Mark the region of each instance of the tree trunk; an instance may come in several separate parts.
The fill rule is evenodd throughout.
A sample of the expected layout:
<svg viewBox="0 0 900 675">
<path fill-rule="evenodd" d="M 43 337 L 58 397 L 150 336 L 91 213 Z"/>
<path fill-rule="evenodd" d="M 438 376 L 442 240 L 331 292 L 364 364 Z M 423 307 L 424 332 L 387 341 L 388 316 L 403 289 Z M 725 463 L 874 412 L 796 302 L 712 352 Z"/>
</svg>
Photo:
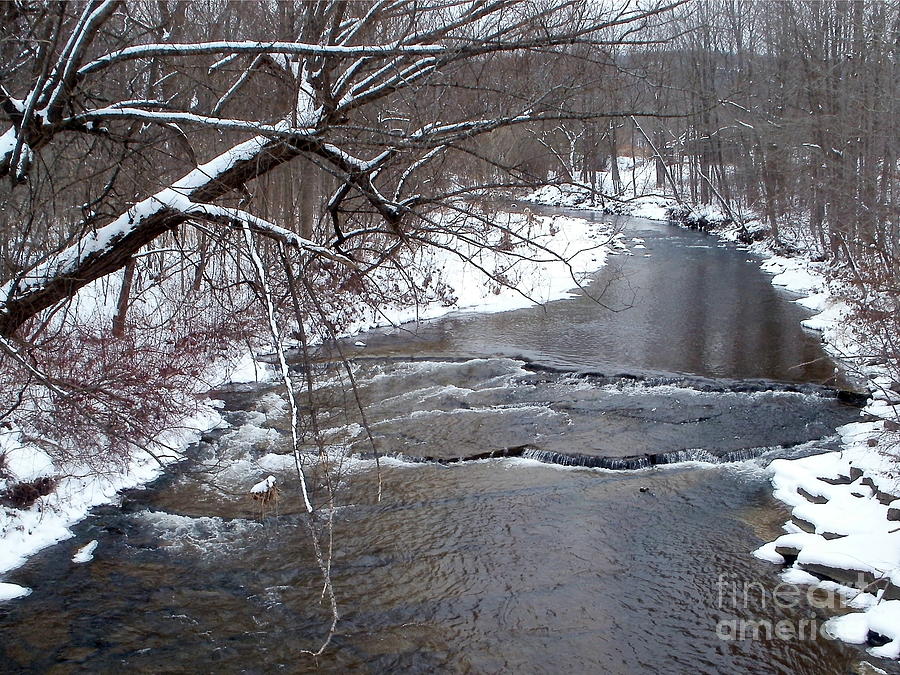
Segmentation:
<svg viewBox="0 0 900 675">
<path fill-rule="evenodd" d="M 126 321 L 127 313 L 130 301 L 130 297 L 135 271 L 135 261 L 132 257 L 125 266 L 122 283 L 117 303 L 117 312 L 113 319 L 112 328 L 112 333 L 114 337 L 119 338 L 123 337 L 125 333 Z"/>
</svg>

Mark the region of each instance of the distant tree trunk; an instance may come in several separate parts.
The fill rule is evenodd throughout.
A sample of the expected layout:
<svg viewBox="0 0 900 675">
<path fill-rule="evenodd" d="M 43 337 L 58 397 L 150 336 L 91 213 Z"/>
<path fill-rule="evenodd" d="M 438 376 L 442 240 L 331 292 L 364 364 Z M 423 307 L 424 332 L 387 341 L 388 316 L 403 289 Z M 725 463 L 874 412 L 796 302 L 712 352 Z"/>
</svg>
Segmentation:
<svg viewBox="0 0 900 675">
<path fill-rule="evenodd" d="M 779 235 L 778 221 L 779 211 L 778 202 L 777 179 L 773 159 L 770 153 L 763 146 L 762 141 L 757 145 L 760 156 L 760 162 L 762 170 L 762 180 L 764 191 L 764 209 L 766 221 L 771 231 L 773 238 L 778 239 Z"/>
<path fill-rule="evenodd" d="M 613 185 L 613 191 L 617 194 L 621 193 L 622 189 L 622 183 L 618 163 L 618 152 L 617 127 L 614 120 L 610 120 L 608 128 L 609 158 L 610 164 L 610 174 Z"/>
<path fill-rule="evenodd" d="M 209 260 L 209 237 L 203 232 L 201 232 L 198 239 L 199 257 L 199 262 L 195 270 L 192 286 L 192 292 L 197 293 L 201 288 L 204 276 Z"/>
<path fill-rule="evenodd" d="M 698 201 L 698 167 L 697 154 L 693 152 L 688 153 L 689 171 L 689 180 L 691 195 L 691 199 L 694 203 Z"/>
<path fill-rule="evenodd" d="M 130 297 L 135 271 L 135 261 L 132 257 L 124 268 L 123 279 L 118 298 L 117 305 L 117 312 L 113 319 L 112 328 L 112 333 L 114 337 L 120 338 L 124 336 L 125 332 L 127 313 L 130 302 Z"/>
<path fill-rule="evenodd" d="M 299 176 L 299 194 L 297 207 L 300 232 L 301 236 L 309 240 L 314 240 L 314 228 L 318 194 L 316 189 L 315 172 L 314 167 L 303 166 Z"/>
<path fill-rule="evenodd" d="M 709 131 L 710 127 L 708 114 L 703 113 L 702 118 L 703 118 L 701 123 L 704 130 L 704 138 L 699 139 L 699 152 L 698 156 L 700 179 L 700 201 L 704 204 L 711 203 L 712 199 L 710 187 L 710 183 L 712 179 L 712 163 L 711 159 L 712 153 L 712 141 L 709 135 Z"/>
<path fill-rule="evenodd" d="M 661 121 L 659 122 L 655 131 L 655 165 L 656 187 L 658 189 L 664 191 L 666 182 L 666 175 L 667 169 L 663 155 L 664 141 L 665 139 Z"/>
</svg>

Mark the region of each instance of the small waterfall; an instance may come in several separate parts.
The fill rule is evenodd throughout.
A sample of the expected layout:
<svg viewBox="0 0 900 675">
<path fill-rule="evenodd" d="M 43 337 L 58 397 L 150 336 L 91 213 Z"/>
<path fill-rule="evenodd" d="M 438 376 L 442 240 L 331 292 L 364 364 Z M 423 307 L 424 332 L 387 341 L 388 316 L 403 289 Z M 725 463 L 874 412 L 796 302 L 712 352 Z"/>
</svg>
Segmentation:
<svg viewBox="0 0 900 675">
<path fill-rule="evenodd" d="M 541 449 L 530 445 L 524 445 L 452 458 L 425 456 L 413 456 L 400 453 L 390 453 L 386 455 L 408 463 L 437 463 L 447 465 L 490 459 L 511 458 L 520 457 L 554 465 L 628 471 L 687 462 L 703 462 L 713 464 L 729 463 L 751 460 L 773 451 L 784 449 L 789 446 L 767 446 L 737 449 L 718 456 L 703 448 L 683 449 L 650 454 L 616 457 L 559 452 Z M 358 453 L 363 459 L 374 459 L 374 453 Z"/>
<path fill-rule="evenodd" d="M 795 383 L 756 378 L 741 379 L 715 378 L 692 375 L 673 375 L 657 373 L 621 373 L 610 374 L 584 369 L 573 369 L 528 361 L 525 357 L 519 357 L 524 360 L 523 369 L 537 373 L 542 372 L 564 374 L 590 381 L 599 386 L 607 385 L 622 386 L 640 384 L 648 388 L 671 386 L 709 393 L 752 393 L 775 392 L 796 393 L 834 399 L 854 407 L 864 407 L 868 400 L 868 394 L 829 386 L 810 383 Z"/>
<path fill-rule="evenodd" d="M 723 461 L 729 461 L 719 457 L 702 448 L 694 448 L 660 453 L 652 455 L 653 464 L 658 465 L 670 464 L 693 461 L 699 462 L 716 463 Z"/>
<path fill-rule="evenodd" d="M 524 454 L 533 449 L 531 445 L 518 446 L 455 457 L 418 456 L 399 453 L 384 453 L 380 455 L 394 458 L 409 463 L 428 463 L 451 464 L 492 459 L 527 456 Z M 376 458 L 376 454 L 368 451 L 358 453 L 359 458 L 372 460 Z"/>
<path fill-rule="evenodd" d="M 773 446 L 771 447 L 760 447 L 740 449 L 723 454 L 719 460 L 721 462 L 737 462 L 750 460 L 761 456 L 769 452 L 786 448 L 783 446 Z"/>
<path fill-rule="evenodd" d="M 534 448 L 527 448 L 520 457 L 531 459 L 545 463 L 566 466 L 573 466 L 619 470 L 632 470 L 646 468 L 653 464 L 650 455 L 625 457 L 620 458 L 612 457 L 595 456 L 579 454 L 566 454 Z"/>
</svg>

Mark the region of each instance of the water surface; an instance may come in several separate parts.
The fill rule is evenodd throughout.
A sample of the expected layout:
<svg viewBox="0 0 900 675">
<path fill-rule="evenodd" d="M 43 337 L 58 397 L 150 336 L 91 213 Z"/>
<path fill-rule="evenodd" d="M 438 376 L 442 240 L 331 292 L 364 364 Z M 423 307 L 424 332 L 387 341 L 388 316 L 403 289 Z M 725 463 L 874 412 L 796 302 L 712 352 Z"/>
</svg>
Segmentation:
<svg viewBox="0 0 900 675">
<path fill-rule="evenodd" d="M 800 321 L 811 314 L 793 301 L 797 296 L 773 286 L 750 253 L 722 243 L 708 235 L 659 222 L 545 207 L 549 214 L 574 215 L 622 226 L 630 252 L 612 257 L 581 298 L 492 315 L 463 314 L 428 323 L 368 334 L 359 355 L 393 355 L 452 354 L 522 356 L 529 360 L 561 367 L 597 370 L 605 374 L 663 372 L 727 378 L 763 378 L 781 381 L 847 385 L 834 375 L 835 364 L 822 353 L 820 334 L 801 328 Z"/>
<path fill-rule="evenodd" d="M 352 397 L 344 396 L 337 364 L 322 365 L 316 403 L 338 484 L 331 568 L 343 618 L 331 647 L 318 659 L 303 653 L 320 645 L 328 619 L 286 450 L 284 403 L 276 388 L 223 392 L 229 429 L 198 447 L 195 460 L 148 490 L 131 492 L 120 505 L 101 508 L 76 528 L 77 536 L 34 557 L 9 580 L 35 588 L 30 597 L 0 606 L 0 670 L 41 672 L 349 671 L 372 672 L 846 673 L 865 653 L 827 640 L 721 640 L 716 630 L 721 620 L 822 621 L 834 612 L 804 604 L 790 610 L 772 606 L 778 570 L 748 553 L 777 532 L 786 514 L 773 500 L 763 467 L 770 457 L 833 448 L 833 427 L 859 414 L 818 385 L 829 384 L 835 373 L 814 336 L 797 325 L 805 313 L 768 282 L 744 252 L 719 248 L 714 239 L 647 221 L 630 220 L 627 235 L 647 242 L 598 278 L 599 289 L 613 274 L 629 281 L 612 285 L 602 301 L 633 308 L 614 313 L 585 298 L 499 315 L 454 317 L 392 335 L 370 335 L 353 368 L 380 453 L 449 458 L 523 445 L 554 453 L 619 456 L 690 450 L 709 460 L 629 471 L 565 467 L 522 457 L 447 464 L 382 460 L 383 499 L 378 503 L 375 463 L 353 455 L 370 450 Z M 246 495 L 250 486 L 271 473 L 282 488 L 277 509 L 265 513 Z M 74 565 L 71 554 L 93 538 L 101 542 L 91 564 Z M 748 462 L 712 463 L 730 452 L 761 448 L 766 454 Z M 747 599 L 720 591 L 750 588 Z"/>
</svg>

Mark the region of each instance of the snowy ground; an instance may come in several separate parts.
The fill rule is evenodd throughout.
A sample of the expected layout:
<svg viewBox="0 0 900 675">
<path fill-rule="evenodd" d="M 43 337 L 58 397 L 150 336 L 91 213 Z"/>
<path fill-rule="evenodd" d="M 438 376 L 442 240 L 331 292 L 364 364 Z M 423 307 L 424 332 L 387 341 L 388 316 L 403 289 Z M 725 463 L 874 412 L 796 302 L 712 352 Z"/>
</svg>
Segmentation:
<svg viewBox="0 0 900 675">
<path fill-rule="evenodd" d="M 621 247 L 624 238 L 609 227 L 578 218 L 540 216 L 517 214 L 500 214 L 503 227 L 522 232 L 533 245 L 518 240 L 509 251 L 498 251 L 447 241 L 460 255 L 453 254 L 444 249 L 432 248 L 417 253 L 417 259 L 411 262 L 418 270 L 435 270 L 439 281 L 452 288 L 455 302 L 448 304 L 438 301 L 416 306 L 402 305 L 386 305 L 372 310 L 348 330 L 351 335 L 379 326 L 396 325 L 418 320 L 433 319 L 456 311 L 501 312 L 572 297 L 572 292 L 588 275 L 604 265 L 611 246 Z M 505 279 L 505 284 L 486 277 L 485 271 Z"/>
<path fill-rule="evenodd" d="M 23 564 L 29 556 L 43 548 L 71 537 L 71 526 L 84 518 L 93 506 L 113 502 L 121 490 L 146 484 L 160 475 L 165 465 L 181 458 L 181 451 L 200 438 L 201 432 L 216 426 L 221 419 L 214 408 L 207 405 L 200 408 L 196 414 L 181 421 L 179 427 L 159 437 L 151 450 L 159 461 L 146 454 L 137 455 L 122 470 L 112 470 L 100 475 L 86 467 L 65 467 L 60 477 L 61 467 L 56 467 L 45 452 L 33 445 L 21 443 L 17 434 L 9 433 L 0 436 L 0 453 L 5 453 L 9 481 L 28 481 L 45 476 L 58 476 L 54 490 L 46 496 L 38 498 L 32 506 L 24 509 L 0 507 L 0 574 Z M 13 593 L 14 584 L 0 584 L 0 600 L 18 597 L 28 590 L 23 588 L 18 595 Z"/>
<path fill-rule="evenodd" d="M 674 199 L 657 193 L 655 186 L 656 175 L 653 163 L 619 157 L 618 164 L 621 182 L 621 189 L 614 199 L 602 197 L 615 193 L 610 172 L 600 172 L 597 176 L 597 182 L 593 190 L 588 186 L 575 183 L 551 184 L 538 189 L 523 199 L 527 201 L 549 205 L 596 210 L 611 214 L 628 215 L 656 220 L 667 220 L 666 209 L 677 203 Z"/>
<path fill-rule="evenodd" d="M 841 299 L 841 285 L 826 278 L 826 264 L 810 261 L 811 256 L 786 257 L 773 254 L 765 239 L 749 248 L 763 257 L 762 270 L 772 275 L 772 283 L 802 296 L 795 301 L 817 313 L 801 323 L 807 328 L 821 333 L 825 350 L 865 379 L 872 398 L 862 413 L 865 420 L 839 428 L 843 450 L 794 460 L 775 460 L 770 466 L 775 497 L 791 508 L 791 519 L 783 526 L 786 534 L 756 550 L 755 556 L 781 565 L 789 562 L 780 551 L 795 557 L 782 575 L 786 583 L 818 586 L 844 596 L 851 612 L 827 622 L 826 630 L 834 637 L 856 644 L 866 643 L 871 631 L 881 636 L 885 644 L 868 649 L 874 657 L 900 658 L 900 476 L 900 387 L 885 366 L 871 365 L 865 357 L 866 348 L 860 336 L 866 336 L 866 327 L 853 324 L 848 306 Z M 584 185 L 547 186 L 532 193 L 526 200 L 546 204 L 617 212 L 658 220 L 666 220 L 666 209 L 675 205 L 674 199 L 656 196 L 641 196 L 640 189 L 625 193 L 626 203 L 601 203 Z M 738 245 L 738 228 L 734 226 L 712 230 L 715 235 Z M 718 206 L 692 207 L 699 214 L 715 220 L 722 217 Z M 635 169 L 639 185 L 650 186 L 650 163 Z M 796 249 L 813 253 L 813 247 L 798 236 L 791 243 Z M 746 226 L 752 230 L 759 224 L 749 221 Z M 627 161 L 620 171 L 631 169 Z"/>
<path fill-rule="evenodd" d="M 515 239 L 502 252 L 454 246 L 459 255 L 437 248 L 417 252 L 409 264 L 420 274 L 432 273 L 452 291 L 454 302 L 436 298 L 412 306 L 396 303 L 368 309 L 348 330 L 347 334 L 358 334 L 375 327 L 437 317 L 458 311 L 498 312 L 569 297 L 585 276 L 603 266 L 610 247 L 624 248 L 623 238 L 606 226 L 576 218 L 550 217 L 516 214 L 500 215 L 505 227 L 533 243 Z M 48 455 L 38 447 L 24 442 L 16 430 L 0 432 L 0 456 L 4 457 L 7 480 L 0 479 L 0 489 L 15 482 L 53 475 L 58 480 L 54 490 L 25 509 L 0 507 L 0 574 L 22 565 L 28 557 L 43 548 L 73 536 L 70 527 L 85 517 L 93 506 L 116 501 L 121 490 L 143 485 L 158 477 L 166 465 L 182 458 L 184 449 L 199 439 L 202 433 L 222 423 L 212 400 L 157 441 L 148 453 L 138 453 L 126 467 L 100 475 L 84 466 L 55 466 Z M 236 362 L 214 364 L 203 379 L 210 387 L 229 382 L 267 381 L 273 375 L 271 368 L 246 354 Z M 13 584 L 0 583 L 0 601 L 22 597 L 31 591 Z M 89 561 L 94 551 L 89 545 L 72 559 L 75 564 Z M 507 285 L 486 277 L 482 269 L 505 281 Z M 84 304 L 97 306 L 95 297 Z M 83 293 L 97 291 L 88 286 Z M 108 304 L 114 308 L 114 297 Z"/>
<path fill-rule="evenodd" d="M 870 630 L 888 640 L 887 644 L 868 649 L 873 656 L 900 658 L 900 522 L 900 480 L 898 474 L 900 396 L 886 368 L 857 359 L 864 350 L 848 317 L 848 307 L 834 295 L 823 275 L 822 265 L 799 258 L 772 257 L 763 264 L 765 270 L 775 275 L 772 282 L 804 295 L 798 302 L 820 313 L 803 322 L 808 328 L 822 332 L 826 348 L 837 358 L 853 363 L 866 377 L 871 396 L 863 412 L 867 420 L 839 428 L 843 450 L 794 460 L 776 460 L 770 467 L 776 497 L 792 509 L 791 518 L 784 526 L 786 534 L 756 550 L 755 556 L 781 564 L 788 562 L 776 549 L 797 556 L 787 572 L 794 573 L 812 572 L 845 583 L 838 585 L 807 574 L 802 582 L 837 591 L 848 599 L 847 606 L 858 611 L 830 620 L 825 627 L 830 634 L 851 643 L 866 643 Z M 871 583 L 866 593 L 860 591 Z M 885 590 L 885 581 L 892 585 Z"/>
</svg>

